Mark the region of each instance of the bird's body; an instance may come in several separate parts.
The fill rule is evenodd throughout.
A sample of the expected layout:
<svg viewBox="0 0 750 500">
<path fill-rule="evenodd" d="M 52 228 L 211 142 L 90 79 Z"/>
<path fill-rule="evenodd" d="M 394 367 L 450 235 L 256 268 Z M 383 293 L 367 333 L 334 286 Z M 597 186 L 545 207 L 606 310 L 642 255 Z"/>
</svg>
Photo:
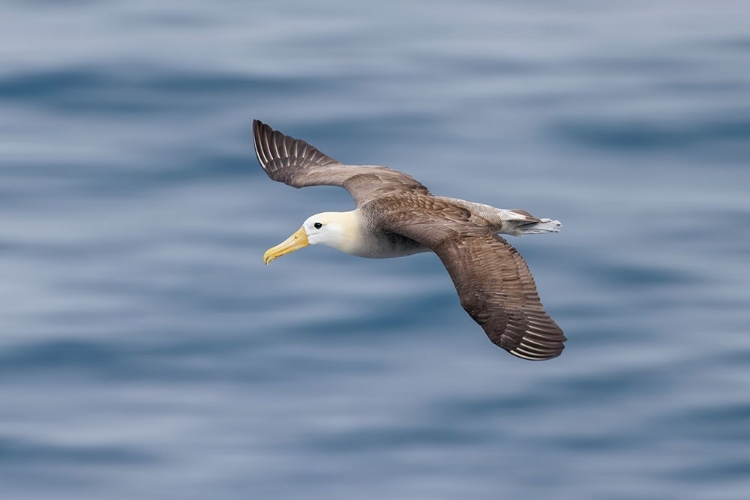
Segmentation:
<svg viewBox="0 0 750 500">
<path fill-rule="evenodd" d="M 521 358 L 539 360 L 556 357 L 563 351 L 565 338 L 562 331 L 544 310 L 538 297 L 535 284 L 526 264 L 517 251 L 497 234 L 515 235 L 556 232 L 561 225 L 557 220 L 536 218 L 524 210 L 509 210 L 453 198 L 434 196 L 423 185 L 407 174 L 378 166 L 341 164 L 303 141 L 289 137 L 256 120 L 253 125 L 256 155 L 271 179 L 299 188 L 314 185 L 337 185 L 348 189 L 358 206 L 350 212 L 326 212 L 309 217 L 300 229 L 285 241 L 267 251 L 264 257 L 266 263 L 309 244 L 324 244 L 353 255 L 371 258 L 393 258 L 431 251 L 438 255 L 451 276 L 463 307 L 483 328 L 492 342 Z"/>
</svg>

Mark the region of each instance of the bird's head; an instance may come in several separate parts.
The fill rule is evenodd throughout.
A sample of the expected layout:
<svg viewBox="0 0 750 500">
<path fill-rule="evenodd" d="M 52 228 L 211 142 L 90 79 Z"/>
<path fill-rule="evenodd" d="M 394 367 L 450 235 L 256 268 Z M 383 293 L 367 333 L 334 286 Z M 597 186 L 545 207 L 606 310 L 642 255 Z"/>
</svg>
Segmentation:
<svg viewBox="0 0 750 500">
<path fill-rule="evenodd" d="M 266 251 L 264 255 L 264 263 L 268 264 L 277 258 L 309 245 L 322 244 L 335 248 L 344 252 L 350 253 L 356 244 L 358 232 L 357 219 L 354 211 L 350 212 L 326 212 L 317 214 L 310 217 L 305 221 L 301 228 L 284 241 Z"/>
</svg>

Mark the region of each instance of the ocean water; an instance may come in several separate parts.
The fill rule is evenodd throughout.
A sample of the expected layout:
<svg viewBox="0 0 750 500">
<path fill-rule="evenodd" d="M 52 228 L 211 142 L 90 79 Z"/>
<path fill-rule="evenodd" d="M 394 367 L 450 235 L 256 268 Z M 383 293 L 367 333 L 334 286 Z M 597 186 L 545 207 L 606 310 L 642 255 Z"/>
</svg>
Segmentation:
<svg viewBox="0 0 750 500">
<path fill-rule="evenodd" d="M 0 494 L 6 499 L 366 499 L 542 498 L 583 499 L 750 499 L 750 39 L 747 2 L 652 1 L 464 2 L 230 1 L 15 1 L 0 5 Z M 315 246 L 263 266 L 262 255 L 316 212 L 352 208 L 347 192 L 333 188 L 293 189 L 266 178 L 252 152 L 251 123 L 257 117 L 344 162 L 382 164 L 409 172 L 435 192 L 558 219 L 565 225 L 559 234 L 510 238 L 533 270 L 543 302 L 570 338 L 563 356 L 543 364 L 522 361 L 493 346 L 460 307 L 449 278 L 434 254 L 385 261 L 360 259 Z"/>
</svg>

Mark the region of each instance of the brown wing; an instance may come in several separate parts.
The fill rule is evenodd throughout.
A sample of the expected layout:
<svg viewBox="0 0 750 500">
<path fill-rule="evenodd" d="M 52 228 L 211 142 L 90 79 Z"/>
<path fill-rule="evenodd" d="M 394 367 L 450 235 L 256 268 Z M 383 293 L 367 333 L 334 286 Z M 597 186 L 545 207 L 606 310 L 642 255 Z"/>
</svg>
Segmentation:
<svg viewBox="0 0 750 500">
<path fill-rule="evenodd" d="M 488 229 L 471 222 L 472 215 L 467 210 L 431 197 L 413 197 L 422 199 L 414 205 L 420 209 L 409 212 L 404 209 L 415 202 L 391 200 L 391 206 L 395 206 L 395 212 L 388 213 L 383 202 L 380 208 L 380 224 L 388 230 L 412 239 L 432 249 L 439 257 L 450 274 L 463 308 L 483 329 L 492 342 L 518 357 L 531 360 L 544 360 L 559 356 L 563 350 L 566 338 L 559 327 L 545 311 L 538 295 L 535 283 L 526 263 L 514 247 L 502 238 L 491 234 Z"/>
<path fill-rule="evenodd" d="M 357 205 L 385 195 L 406 191 L 429 194 L 428 189 L 407 174 L 384 167 L 345 165 L 324 154 L 306 142 L 285 135 L 258 120 L 254 120 L 253 125 L 254 141 L 256 154 L 261 165 L 271 179 L 298 188 L 319 185 L 341 186 L 348 190 Z"/>
<path fill-rule="evenodd" d="M 525 261 L 513 246 L 499 236 L 471 236 L 447 240 L 437 248 L 436 252 L 446 267 L 454 283 L 463 307 L 475 321 L 481 325 L 492 342 L 520 358 L 533 360 L 544 360 L 559 356 L 563 350 L 566 338 L 559 327 L 545 311 L 539 298 L 534 280 Z"/>
</svg>

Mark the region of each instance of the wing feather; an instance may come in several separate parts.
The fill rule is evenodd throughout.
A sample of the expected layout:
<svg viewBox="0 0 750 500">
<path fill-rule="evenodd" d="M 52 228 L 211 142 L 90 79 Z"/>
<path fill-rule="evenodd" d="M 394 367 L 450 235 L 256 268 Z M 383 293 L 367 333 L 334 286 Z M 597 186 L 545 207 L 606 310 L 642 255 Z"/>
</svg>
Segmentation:
<svg viewBox="0 0 750 500">
<path fill-rule="evenodd" d="M 446 267 L 455 285 L 462 305 L 469 315 L 481 325 L 492 342 L 519 357 L 535 360 L 549 359 L 559 356 L 564 348 L 565 336 L 560 328 L 544 309 L 538 295 L 535 283 L 526 263 L 514 247 L 502 238 L 493 235 L 481 236 L 472 236 L 445 241 L 436 252 Z"/>
<path fill-rule="evenodd" d="M 436 252 L 446 267 L 455 285 L 462 305 L 469 315 L 481 325 L 492 342 L 519 357 L 535 360 L 549 359 L 559 356 L 564 348 L 565 337 L 561 329 L 545 311 L 539 298 L 534 280 L 526 263 L 514 247 L 497 235 L 472 236 L 446 241 Z"/>
<path fill-rule="evenodd" d="M 455 286 L 462 307 L 483 329 L 492 342 L 518 357 L 531 360 L 545 360 L 559 356 L 563 351 L 566 338 L 562 330 L 546 312 L 539 298 L 535 282 L 526 263 L 517 250 L 504 239 L 491 233 L 489 229 L 470 222 L 472 214 L 466 209 L 434 197 L 410 197 L 378 200 L 380 216 L 378 222 L 384 229 L 412 239 L 434 251 L 445 266 Z"/>
<path fill-rule="evenodd" d="M 341 186 L 348 190 L 358 206 L 379 197 L 396 192 L 412 192 L 429 195 L 427 188 L 407 174 L 381 166 L 345 165 L 326 155 L 306 142 L 285 135 L 258 120 L 254 120 L 253 125 L 254 142 L 256 155 L 262 167 L 271 179 L 298 188 L 319 185 Z"/>
</svg>

